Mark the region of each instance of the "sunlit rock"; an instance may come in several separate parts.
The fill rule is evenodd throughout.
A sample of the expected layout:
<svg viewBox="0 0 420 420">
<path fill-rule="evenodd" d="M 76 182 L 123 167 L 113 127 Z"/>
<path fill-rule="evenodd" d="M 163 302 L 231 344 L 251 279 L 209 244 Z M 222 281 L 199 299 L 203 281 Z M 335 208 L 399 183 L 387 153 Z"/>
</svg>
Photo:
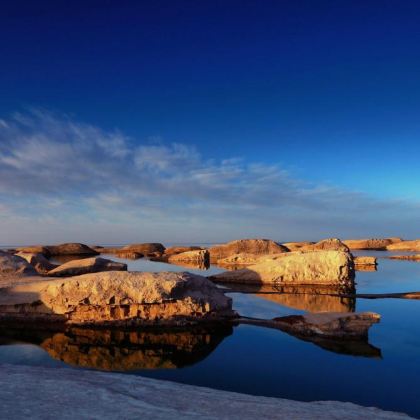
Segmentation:
<svg viewBox="0 0 420 420">
<path fill-rule="evenodd" d="M 388 258 L 398 260 L 403 260 L 416 261 L 420 261 L 420 254 L 416 254 L 414 255 L 397 255 L 388 257 Z"/>
<path fill-rule="evenodd" d="M 325 239 L 314 244 L 306 245 L 302 246 L 299 250 L 306 251 L 329 250 L 333 250 L 340 251 L 349 252 L 349 248 L 340 240 L 336 238 L 328 238 L 330 239 Z"/>
<path fill-rule="evenodd" d="M 170 247 L 165 249 L 165 256 L 169 257 L 169 256 L 186 252 L 190 251 L 194 251 L 201 250 L 202 248 L 198 246 L 173 246 L 175 247 Z"/>
<path fill-rule="evenodd" d="M 295 251 L 300 249 L 305 246 L 313 245 L 314 243 L 315 242 L 307 241 L 303 241 L 301 242 L 292 242 L 282 243 L 283 247 L 284 246 L 291 251 Z"/>
<path fill-rule="evenodd" d="M 240 322 L 247 323 L 275 328 L 297 335 L 306 336 L 319 336 L 329 338 L 352 339 L 367 339 L 369 328 L 380 321 L 380 315 L 372 312 L 352 313 L 323 312 L 321 313 L 309 313 L 302 315 L 294 315 L 275 318 L 271 320 L 245 319 L 240 318 Z"/>
<path fill-rule="evenodd" d="M 354 258 L 354 262 L 356 271 L 376 271 L 377 267 L 377 258 L 372 256 L 355 256 Z"/>
<path fill-rule="evenodd" d="M 209 250 L 194 250 L 192 251 L 188 251 L 172 255 L 168 257 L 168 262 L 173 263 L 190 263 L 201 266 L 208 266 L 210 261 Z"/>
<path fill-rule="evenodd" d="M 213 246 L 214 247 L 209 248 L 210 256 L 212 262 L 216 262 L 221 259 L 233 255 L 241 253 L 245 253 L 258 255 L 273 254 L 288 252 L 287 248 L 271 240 L 265 239 L 242 239 L 240 240 L 236 240 L 225 244 Z"/>
<path fill-rule="evenodd" d="M 348 253 L 340 251 L 326 251 L 304 252 L 297 251 L 281 255 L 275 259 L 268 258 L 259 262 L 244 269 L 224 272 L 210 277 L 212 281 L 218 281 L 227 283 L 262 284 L 268 283 L 278 285 L 328 285 L 348 288 L 354 286 L 354 265 L 352 256 Z"/>
<path fill-rule="evenodd" d="M 369 250 L 367 249 L 376 250 L 385 250 L 388 245 L 400 242 L 403 240 L 400 238 L 373 238 L 369 239 L 346 240 L 342 242 L 352 250 L 364 250 L 362 249 Z"/>
<path fill-rule="evenodd" d="M 16 254 L 16 255 L 26 260 L 28 263 L 32 265 L 39 274 L 46 274 L 50 271 L 58 267 L 58 265 L 52 263 L 41 253 L 35 253 L 37 254 L 31 253 L 20 252 Z"/>
<path fill-rule="evenodd" d="M 123 263 L 116 262 L 106 259 L 99 257 L 92 257 L 78 260 L 72 260 L 57 267 L 53 269 L 48 272 L 48 276 L 55 277 L 62 277 L 77 276 L 90 273 L 95 273 L 107 271 L 127 271 L 127 265 Z"/>
<path fill-rule="evenodd" d="M 182 325 L 204 321 L 220 320 L 234 317 L 231 299 L 225 296 L 222 291 L 206 278 L 188 273 L 163 272 L 159 273 L 124 272 L 112 271 L 90 274 L 70 278 L 36 282 L 0 290 L 0 317 L 4 320 L 20 320 L 24 322 L 61 322 L 73 324 L 110 324 L 123 326 L 136 325 Z"/>
<path fill-rule="evenodd" d="M 411 240 L 409 241 L 403 241 L 396 243 L 392 243 L 385 248 L 389 251 L 420 251 L 420 240 Z"/>
</svg>

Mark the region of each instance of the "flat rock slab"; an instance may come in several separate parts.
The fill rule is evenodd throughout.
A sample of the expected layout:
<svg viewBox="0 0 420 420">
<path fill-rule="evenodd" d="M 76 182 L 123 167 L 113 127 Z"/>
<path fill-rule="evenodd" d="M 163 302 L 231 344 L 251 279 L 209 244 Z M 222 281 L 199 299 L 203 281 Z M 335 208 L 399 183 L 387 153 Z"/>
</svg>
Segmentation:
<svg viewBox="0 0 420 420">
<path fill-rule="evenodd" d="M 34 282 L 0 290 L 0 317 L 3 321 L 38 322 L 42 323 L 55 322 L 90 325 L 94 324 L 126 326 L 137 325 L 182 325 L 204 321 L 220 320 L 234 317 L 236 313 L 232 309 L 232 301 L 207 278 L 187 273 L 168 272 L 152 273 L 110 271 L 60 279 Z"/>
<path fill-rule="evenodd" d="M 48 272 L 48 276 L 57 277 L 62 277 L 77 276 L 90 273 L 94 273 L 108 271 L 127 271 L 127 265 L 123 263 L 115 262 L 111 260 L 98 257 L 91 257 L 89 258 L 80 259 L 76 260 L 72 260 L 61 265 L 53 269 Z"/>
<path fill-rule="evenodd" d="M 272 419 L 349 419 L 406 419 L 411 417 L 404 414 L 364 407 L 355 404 L 331 401 L 315 402 L 302 402 L 284 399 L 249 395 L 169 382 L 129 375 L 79 370 L 68 368 L 51 368 L 23 366 L 0 365 L 0 417 L 19 420 L 55 418 L 66 419 L 84 418 L 97 419 L 132 418 L 175 419 L 227 419 L 240 418 L 245 420 L 261 418 Z"/>
</svg>

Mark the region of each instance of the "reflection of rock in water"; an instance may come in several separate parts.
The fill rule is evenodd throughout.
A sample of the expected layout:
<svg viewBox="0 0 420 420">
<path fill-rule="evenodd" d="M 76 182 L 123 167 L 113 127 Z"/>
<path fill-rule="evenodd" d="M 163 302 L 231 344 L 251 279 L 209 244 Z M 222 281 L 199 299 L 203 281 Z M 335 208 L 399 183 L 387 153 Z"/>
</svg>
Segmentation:
<svg viewBox="0 0 420 420">
<path fill-rule="evenodd" d="M 355 308 L 355 298 L 345 298 L 337 296 L 301 294 L 257 294 L 255 295 L 276 303 L 289 307 L 310 312 L 354 312 Z"/>
<path fill-rule="evenodd" d="M 202 270 L 207 270 L 210 268 L 210 264 L 207 262 L 202 262 L 204 261 L 199 262 L 185 261 L 170 261 L 170 264 L 179 266 L 187 268 Z"/>
<path fill-rule="evenodd" d="M 303 337 L 299 336 L 298 338 L 302 340 L 311 342 L 325 350 L 330 351 L 335 353 L 372 358 L 382 358 L 382 354 L 380 349 L 372 345 L 368 341 L 360 340 L 336 340 L 318 337 Z"/>
<path fill-rule="evenodd" d="M 52 357 L 68 364 L 88 368 L 108 370 L 167 369 L 177 368 L 196 363 L 209 355 L 227 335 L 233 334 L 231 325 L 214 328 L 196 328 L 187 330 L 157 331 L 148 330 L 138 331 L 126 331 L 116 330 L 73 328 L 38 339 L 29 333 L 29 341 L 40 345 Z M 22 332 L 14 334 L 14 338 L 26 341 Z"/>
<path fill-rule="evenodd" d="M 258 297 L 289 307 L 310 312 L 355 312 L 356 299 L 351 297 L 341 297 L 336 295 L 344 291 L 337 288 L 310 286 L 272 286 L 266 285 L 261 287 L 257 286 L 249 286 L 228 284 L 227 287 L 232 290 L 255 294 Z M 353 295 L 354 289 L 350 289 L 346 292 Z"/>
</svg>

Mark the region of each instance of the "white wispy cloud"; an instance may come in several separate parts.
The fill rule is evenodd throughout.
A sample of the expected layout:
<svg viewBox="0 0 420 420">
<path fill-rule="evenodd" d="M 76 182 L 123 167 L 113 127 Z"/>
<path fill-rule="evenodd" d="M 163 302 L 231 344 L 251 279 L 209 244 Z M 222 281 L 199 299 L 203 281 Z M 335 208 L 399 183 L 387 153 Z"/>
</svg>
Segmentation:
<svg viewBox="0 0 420 420">
<path fill-rule="evenodd" d="M 150 240 L 221 240 L 241 236 L 270 236 L 276 239 L 299 239 L 335 235 L 409 234 L 413 226 L 420 227 L 418 215 L 419 204 L 414 202 L 374 198 L 362 193 L 325 185 L 316 185 L 296 178 L 279 166 L 247 161 L 236 156 L 219 159 L 204 159 L 196 148 L 181 143 L 144 142 L 140 144 L 118 131 L 108 132 L 92 125 L 81 123 L 68 116 L 58 115 L 42 110 L 33 110 L 24 114 L 18 113 L 7 119 L 0 119 L 0 228 L 5 233 L 0 242 L 23 242 L 47 236 L 54 240 L 54 234 L 33 226 L 41 221 L 54 225 L 57 230 L 57 241 L 69 235 L 89 236 L 93 240 L 124 241 L 123 235 L 133 236 L 137 234 Z"/>
</svg>

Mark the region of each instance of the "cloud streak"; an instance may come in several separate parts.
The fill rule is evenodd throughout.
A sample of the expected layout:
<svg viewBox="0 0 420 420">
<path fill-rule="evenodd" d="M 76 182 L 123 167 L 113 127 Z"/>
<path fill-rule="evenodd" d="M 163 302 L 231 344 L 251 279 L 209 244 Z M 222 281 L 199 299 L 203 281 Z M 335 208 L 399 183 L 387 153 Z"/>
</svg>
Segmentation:
<svg viewBox="0 0 420 420">
<path fill-rule="evenodd" d="M 68 116 L 58 115 L 42 110 L 33 110 L 24 114 L 14 114 L 11 118 L 0 120 L 0 229 L 8 235 L 0 240 L 4 243 L 52 240 L 68 240 L 69 236 L 80 234 L 79 240 L 122 242 L 138 239 L 176 241 L 213 241 L 248 236 L 268 236 L 278 239 L 309 239 L 331 235 L 342 236 L 408 234 L 415 227 L 419 228 L 419 204 L 415 202 L 374 198 L 362 193 L 325 185 L 317 185 L 296 178 L 279 166 L 247 161 L 237 157 L 227 157 L 223 159 L 206 159 L 193 147 L 178 143 L 168 144 L 152 142 L 140 143 L 118 131 L 107 132 L 97 127 L 79 122 Z M 34 224 L 41 224 L 47 221 L 57 229 L 57 234 L 34 228 Z"/>
</svg>

